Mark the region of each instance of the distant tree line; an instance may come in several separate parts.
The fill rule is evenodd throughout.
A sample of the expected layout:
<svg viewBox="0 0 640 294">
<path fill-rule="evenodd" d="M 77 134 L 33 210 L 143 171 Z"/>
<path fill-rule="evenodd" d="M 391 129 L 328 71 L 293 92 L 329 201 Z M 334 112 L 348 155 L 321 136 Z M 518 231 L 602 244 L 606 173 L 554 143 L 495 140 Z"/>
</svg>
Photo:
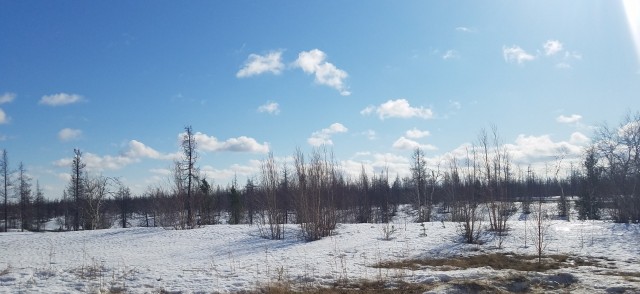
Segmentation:
<svg viewBox="0 0 640 294">
<path fill-rule="evenodd" d="M 262 161 L 259 174 L 242 184 L 235 180 L 227 186 L 214 186 L 198 169 L 198 147 L 191 127 L 186 127 L 182 139 L 182 157 L 174 162 L 170 185 L 149 187 L 141 195 L 132 195 L 130 189 L 114 178 L 88 174 L 81 150 L 75 148 L 71 166 L 71 177 L 61 199 L 46 199 L 37 181 L 34 188 L 22 162 L 15 171 L 10 168 L 7 151 L 3 150 L 0 156 L 0 193 L 2 197 L 2 230 L 16 229 L 35 231 L 43 230 L 45 222 L 55 221 L 57 230 L 88 230 L 112 227 L 153 226 L 186 229 L 223 223 L 257 225 L 265 238 L 284 239 L 286 224 L 297 224 L 304 239 L 315 240 L 331 234 L 338 223 L 387 223 L 398 212 L 399 204 L 412 204 L 416 222 L 430 222 L 437 215 L 459 223 L 465 240 L 473 244 L 483 227 L 500 235 L 508 230 L 508 218 L 517 211 L 519 203 L 524 214 L 535 213 L 536 203 L 552 195 L 557 203 L 557 217 L 568 218 L 571 205 L 575 205 L 578 219 L 599 219 L 606 217 L 616 222 L 640 223 L 640 113 L 627 115 L 619 125 L 612 127 L 605 125 L 598 128 L 592 142 L 585 150 L 579 164 L 571 164 L 567 172 L 563 154 L 557 154 L 555 160 L 548 163 L 545 172 L 536 171 L 530 166 L 514 166 L 511 155 L 499 137 L 496 127 L 480 131 L 478 137 L 461 158 L 451 157 L 438 163 L 429 163 L 422 149 L 415 149 L 412 153 L 409 176 L 390 175 L 386 168 L 370 175 L 363 166 L 359 177 L 349 176 L 327 148 L 315 148 L 308 155 L 297 149 L 290 164 L 279 163 L 271 153 Z"/>
</svg>

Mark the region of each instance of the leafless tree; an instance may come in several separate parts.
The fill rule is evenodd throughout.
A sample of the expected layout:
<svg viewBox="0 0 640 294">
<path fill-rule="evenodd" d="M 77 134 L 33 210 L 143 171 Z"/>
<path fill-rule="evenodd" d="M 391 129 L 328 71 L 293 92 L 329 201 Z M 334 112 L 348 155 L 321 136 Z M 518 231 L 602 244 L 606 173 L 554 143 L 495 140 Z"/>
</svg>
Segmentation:
<svg viewBox="0 0 640 294">
<path fill-rule="evenodd" d="M 302 152 L 298 149 L 294 157 L 294 162 L 297 179 L 296 188 L 298 196 L 296 200 L 297 213 L 298 221 L 301 225 L 303 238 L 310 241 L 316 240 L 329 235 L 335 229 L 337 216 L 334 204 L 334 197 L 339 177 L 337 168 L 333 158 L 328 156 L 326 149 L 321 150 L 315 149 L 308 164 L 304 160 Z"/>
<path fill-rule="evenodd" d="M 416 148 L 413 153 L 411 165 L 411 172 L 415 193 L 415 197 L 416 201 L 415 204 L 418 214 L 417 222 L 430 221 L 431 215 L 432 203 L 427 198 L 427 180 L 428 175 L 427 170 L 427 165 L 423 149 Z"/>
<path fill-rule="evenodd" d="M 0 175 L 2 178 L 3 188 L 2 193 L 4 200 L 4 231 L 6 232 L 8 229 L 8 225 L 9 221 L 8 216 L 9 215 L 8 210 L 9 202 L 8 204 L 9 193 L 9 189 L 12 185 L 12 178 L 13 172 L 9 168 L 9 164 L 8 155 L 6 149 L 2 149 L 2 156 L 0 159 Z"/>
<path fill-rule="evenodd" d="M 543 206 L 542 198 L 540 198 L 534 208 L 531 214 L 531 219 L 534 225 L 529 227 L 534 231 L 530 234 L 532 239 L 538 257 L 538 263 L 540 263 L 544 252 L 548 244 L 548 240 L 549 230 L 551 224 L 548 210 Z"/>
<path fill-rule="evenodd" d="M 115 190 L 111 186 L 117 186 L 118 181 L 113 178 L 106 177 L 99 175 L 100 176 L 88 177 L 85 180 L 85 201 L 86 205 L 85 210 L 85 214 L 87 218 L 85 221 L 85 229 L 89 229 L 91 230 L 107 228 L 110 225 L 102 218 L 103 210 L 103 205 L 106 199 L 113 194 Z"/>
<path fill-rule="evenodd" d="M 283 207 L 280 206 L 282 202 L 278 193 L 279 180 L 279 171 L 278 166 L 273 156 L 273 153 L 269 153 L 267 159 L 263 160 L 261 164 L 261 188 L 263 195 L 264 204 L 261 210 L 263 213 L 262 221 L 267 223 L 269 230 L 268 234 L 263 233 L 263 236 L 273 239 L 284 239 L 284 223 L 286 211 Z M 266 213 L 266 218 L 264 217 Z"/>
<path fill-rule="evenodd" d="M 184 190 L 181 192 L 186 194 L 185 205 L 184 203 L 187 212 L 186 221 L 186 228 L 195 228 L 195 218 L 192 209 L 192 203 L 194 182 L 197 182 L 198 176 L 197 178 L 198 173 L 196 165 L 195 165 L 198 158 L 196 139 L 191 126 L 186 126 L 183 135 L 181 145 L 183 155 L 182 159 L 179 163 L 179 167 L 181 170 L 182 179 L 185 183 Z"/>
<path fill-rule="evenodd" d="M 41 189 L 38 180 L 36 183 L 36 187 L 34 203 L 35 222 L 35 230 L 37 231 L 41 231 L 42 229 L 42 225 L 45 220 L 45 213 L 44 208 L 45 210 L 45 205 L 46 199 L 45 201 L 44 195 Z"/>
<path fill-rule="evenodd" d="M 71 167 L 71 179 L 68 188 L 68 193 L 73 200 L 72 213 L 73 211 L 73 229 L 77 232 L 80 228 L 81 220 L 82 216 L 81 214 L 83 203 L 85 196 L 85 171 L 86 165 L 82 158 L 82 152 L 78 149 L 74 149 L 74 156 L 72 160 Z"/>
<path fill-rule="evenodd" d="M 483 218 L 480 203 L 479 194 L 482 189 L 481 182 L 479 178 L 480 174 L 480 167 L 475 146 L 471 146 L 471 155 L 468 147 L 466 151 L 466 172 L 462 194 L 458 199 L 457 207 L 459 207 L 460 227 L 460 232 L 463 238 L 464 242 L 470 244 L 479 243 L 482 232 L 482 222 Z"/>
<path fill-rule="evenodd" d="M 627 114 L 621 123 L 615 128 L 611 128 L 605 125 L 601 127 L 597 130 L 596 141 L 596 147 L 604 163 L 605 174 L 609 182 L 609 194 L 613 203 L 613 214 L 616 222 L 640 221 L 640 111 L 633 114 Z"/>
<path fill-rule="evenodd" d="M 24 231 L 25 229 L 30 230 L 32 217 L 31 216 L 31 179 L 27 174 L 23 163 L 21 161 L 18 168 L 18 188 L 16 192 L 19 203 L 20 209 L 21 231 Z"/>
<path fill-rule="evenodd" d="M 115 196 L 118 203 L 119 208 L 120 212 L 121 224 L 122 228 L 126 228 L 128 224 L 128 216 L 130 211 L 131 193 L 129 188 L 123 185 L 119 185 L 118 189 Z"/>
</svg>

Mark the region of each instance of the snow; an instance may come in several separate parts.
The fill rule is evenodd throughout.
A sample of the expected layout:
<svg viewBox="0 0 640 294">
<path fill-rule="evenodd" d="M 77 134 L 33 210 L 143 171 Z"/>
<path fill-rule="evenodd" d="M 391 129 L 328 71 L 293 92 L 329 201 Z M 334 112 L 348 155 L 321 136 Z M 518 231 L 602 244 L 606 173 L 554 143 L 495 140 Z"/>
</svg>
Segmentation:
<svg viewBox="0 0 640 294">
<path fill-rule="evenodd" d="M 314 242 L 304 242 L 299 237 L 299 227 L 287 224 L 285 240 L 262 239 L 258 225 L 214 225 L 191 230 L 168 230 L 161 228 L 133 228 L 57 233 L 8 232 L 0 234 L 0 293 L 85 293 L 106 290 L 116 291 L 126 289 L 127 293 L 143 293 L 163 291 L 188 293 L 233 292 L 256 289 L 279 280 L 291 281 L 295 285 L 318 286 L 330 286 L 339 281 L 377 280 L 432 284 L 457 279 L 480 279 L 507 275 L 509 271 L 500 271 L 485 267 L 444 271 L 433 268 L 415 270 L 403 269 L 380 269 L 372 266 L 383 261 L 425 257 L 447 257 L 498 252 L 507 252 L 531 255 L 536 254 L 530 238 L 525 248 L 525 227 L 531 228 L 533 222 L 524 222 L 519 214 L 513 216 L 509 224 L 511 229 L 500 249 L 490 233 L 485 235 L 487 243 L 481 245 L 459 243 L 458 224 L 450 222 L 434 222 L 421 224 L 412 222 L 406 214 L 401 213 L 392 224 L 394 231 L 391 240 L 385 240 L 385 224 L 339 224 L 334 235 Z M 640 226 L 636 224 L 616 224 L 605 221 L 576 221 L 552 220 L 549 232 L 548 254 L 565 254 L 598 260 L 598 265 L 581 266 L 550 271 L 548 274 L 571 274 L 577 278 L 579 285 L 574 291 L 587 293 L 629 289 L 640 292 L 640 279 L 608 274 L 612 272 L 640 273 Z M 434 288 L 433 292 L 448 292 L 446 286 Z"/>
</svg>

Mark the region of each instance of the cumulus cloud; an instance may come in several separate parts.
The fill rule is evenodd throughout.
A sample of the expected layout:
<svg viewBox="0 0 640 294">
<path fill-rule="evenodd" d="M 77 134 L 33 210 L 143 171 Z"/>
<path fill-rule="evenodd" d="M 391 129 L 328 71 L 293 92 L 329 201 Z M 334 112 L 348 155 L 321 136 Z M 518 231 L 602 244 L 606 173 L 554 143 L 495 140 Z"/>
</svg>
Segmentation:
<svg viewBox="0 0 640 294">
<path fill-rule="evenodd" d="M 531 61 L 535 59 L 535 56 L 532 55 L 528 53 L 524 50 L 518 46 L 515 45 L 510 47 L 503 46 L 503 56 L 504 60 L 508 63 L 512 63 L 515 62 L 519 64 L 523 64 L 524 62 Z"/>
<path fill-rule="evenodd" d="M 581 157 L 583 146 L 570 142 L 564 141 L 554 142 L 549 135 L 533 136 L 521 135 L 517 137 L 514 144 L 505 144 L 513 159 L 517 163 L 528 164 L 537 162 L 553 160 L 559 156 L 563 155 L 570 158 Z M 578 135 L 572 135 L 572 139 L 580 139 Z"/>
<path fill-rule="evenodd" d="M 429 119 L 433 118 L 433 112 L 430 108 L 418 107 L 412 107 L 406 99 L 398 99 L 396 100 L 390 100 L 376 107 L 374 106 L 369 106 L 360 112 L 363 115 L 369 115 L 375 111 L 378 115 L 380 119 L 384 120 L 386 118 L 413 118 L 415 117 L 425 119 Z"/>
<path fill-rule="evenodd" d="M 71 141 L 77 139 L 82 135 L 82 131 L 78 129 L 64 128 L 58 132 L 58 139 L 63 142 L 67 141 Z"/>
<path fill-rule="evenodd" d="M 279 104 L 275 102 L 267 102 L 266 104 L 259 106 L 257 111 L 261 113 L 266 113 L 276 115 L 278 115 L 280 112 Z"/>
<path fill-rule="evenodd" d="M 585 135 L 580 132 L 575 132 L 571 134 L 569 142 L 572 144 L 580 145 L 584 145 L 590 142 L 590 139 Z"/>
<path fill-rule="evenodd" d="M 349 130 L 345 126 L 339 123 L 335 123 L 326 128 L 312 133 L 311 137 L 307 140 L 310 145 L 315 146 L 329 145 L 333 145 L 333 141 L 331 139 L 332 135 L 338 133 L 345 133 Z"/>
<path fill-rule="evenodd" d="M 406 157 L 391 153 L 380 153 L 360 152 L 356 154 L 357 159 L 352 159 L 341 161 L 341 166 L 347 175 L 353 178 L 356 178 L 360 176 L 363 166 L 368 174 L 387 172 L 392 177 L 396 175 L 402 177 L 409 176 L 410 164 L 410 160 Z"/>
<path fill-rule="evenodd" d="M 544 51 L 546 56 L 551 56 L 556 54 L 562 51 L 563 49 L 563 45 L 560 41 L 556 40 L 549 40 L 543 44 Z"/>
<path fill-rule="evenodd" d="M 14 93 L 6 92 L 4 94 L 0 95 L 0 104 L 3 104 L 12 102 L 18 96 Z"/>
<path fill-rule="evenodd" d="M 219 141 L 216 137 L 207 135 L 197 131 L 194 135 L 198 147 L 205 151 L 220 152 L 224 151 L 235 152 L 267 153 L 269 150 L 269 146 L 266 142 L 262 144 L 258 143 L 254 138 L 243 136 L 228 139 L 225 141 Z M 182 140 L 184 133 L 178 134 L 178 140 Z"/>
<path fill-rule="evenodd" d="M 0 109 L 0 124 L 5 124 L 9 122 L 10 120 L 10 119 L 2 109 Z"/>
<path fill-rule="evenodd" d="M 334 65 L 326 61 L 326 54 L 318 49 L 312 49 L 314 50 L 300 52 L 297 59 L 294 63 L 294 66 L 301 68 L 306 74 L 315 74 L 315 82 L 321 85 L 325 85 L 333 88 L 339 91 L 341 95 L 346 96 L 351 94 L 344 81 L 348 76 L 347 72 L 338 68 Z"/>
<path fill-rule="evenodd" d="M 181 153 L 177 152 L 172 154 L 164 154 L 157 151 L 141 142 L 132 139 L 118 155 L 99 155 L 88 152 L 83 152 L 83 159 L 86 164 L 88 170 L 100 172 L 106 170 L 117 170 L 134 163 L 138 162 L 142 159 L 146 158 L 164 160 L 173 160 L 180 157 Z M 73 158 L 64 158 L 53 162 L 53 165 L 59 167 L 70 167 Z"/>
<path fill-rule="evenodd" d="M 76 94 L 58 93 L 59 94 L 47 95 L 43 96 L 38 103 L 41 104 L 51 106 L 60 106 L 70 104 L 78 103 L 84 101 L 84 97 Z"/>
<path fill-rule="evenodd" d="M 236 77 L 240 78 L 244 78 L 265 73 L 280 74 L 284 68 L 284 65 L 281 60 L 282 51 L 274 51 L 264 55 L 250 54 L 243 67 L 237 72 Z"/>
<path fill-rule="evenodd" d="M 417 148 L 425 150 L 428 150 L 433 151 L 438 149 L 434 146 L 429 144 L 422 144 L 420 143 L 402 136 L 397 140 L 393 143 L 392 147 L 396 149 L 403 150 L 414 150 Z"/>
<path fill-rule="evenodd" d="M 412 128 L 414 129 L 408 130 L 406 131 L 405 135 L 409 138 L 413 139 L 417 139 L 425 137 L 430 135 L 430 132 L 425 130 L 420 130 L 416 128 Z"/>
<path fill-rule="evenodd" d="M 87 169 L 90 171 L 96 171 L 98 172 L 106 170 L 117 170 L 137 161 L 137 159 L 121 155 L 113 156 L 109 155 L 101 156 L 88 152 L 84 152 L 82 157 Z M 60 167 L 71 167 L 72 158 L 64 158 L 54 162 L 54 165 Z"/>
<path fill-rule="evenodd" d="M 575 123 L 579 122 L 582 117 L 582 116 L 577 114 L 573 114 L 569 116 L 561 115 L 556 118 L 556 121 L 560 123 L 564 123 L 568 124 Z"/>
</svg>

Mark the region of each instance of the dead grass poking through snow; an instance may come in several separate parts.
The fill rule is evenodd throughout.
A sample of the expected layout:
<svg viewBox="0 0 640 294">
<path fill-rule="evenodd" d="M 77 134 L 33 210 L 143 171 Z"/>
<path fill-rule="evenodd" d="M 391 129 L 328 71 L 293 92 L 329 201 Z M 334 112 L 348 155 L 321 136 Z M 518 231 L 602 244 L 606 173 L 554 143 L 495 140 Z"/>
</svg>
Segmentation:
<svg viewBox="0 0 640 294">
<path fill-rule="evenodd" d="M 414 259 L 399 261 L 393 261 L 383 262 L 374 266 L 378 268 L 398 268 L 416 270 L 426 267 L 431 267 L 441 271 L 485 267 L 490 267 L 495 270 L 499 270 L 510 269 L 520 271 L 537 271 L 542 272 L 550 270 L 579 266 L 594 265 L 593 262 L 577 258 L 573 258 L 566 255 L 548 255 L 543 258 L 541 263 L 538 263 L 537 256 L 527 255 L 518 255 L 498 253 L 477 255 L 462 257 L 455 257 L 439 259 L 432 259 L 428 258 L 422 259 Z"/>
</svg>

